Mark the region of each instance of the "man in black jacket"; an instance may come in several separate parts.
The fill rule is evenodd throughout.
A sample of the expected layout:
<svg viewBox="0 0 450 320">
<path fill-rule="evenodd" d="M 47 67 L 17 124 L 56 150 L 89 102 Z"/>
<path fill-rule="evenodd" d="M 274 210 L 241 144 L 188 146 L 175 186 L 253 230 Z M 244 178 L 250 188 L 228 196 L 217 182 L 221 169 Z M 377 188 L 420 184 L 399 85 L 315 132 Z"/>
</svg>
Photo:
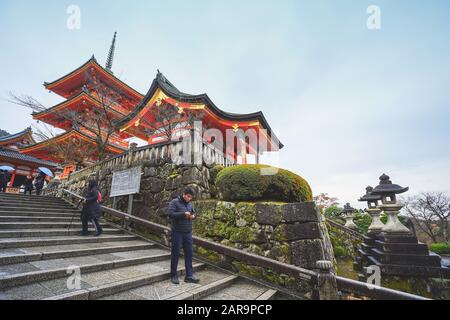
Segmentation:
<svg viewBox="0 0 450 320">
<path fill-rule="evenodd" d="M 193 254 L 192 229 L 192 222 L 196 217 L 195 211 L 191 202 L 193 198 L 194 193 L 192 189 L 188 187 L 184 190 L 183 195 L 171 201 L 168 210 L 168 215 L 172 222 L 172 239 L 171 262 L 171 282 L 174 284 L 179 284 L 177 272 L 180 247 L 183 246 L 186 272 L 185 282 L 190 283 L 197 283 L 200 281 L 193 276 L 193 268 L 192 264 Z"/>
</svg>

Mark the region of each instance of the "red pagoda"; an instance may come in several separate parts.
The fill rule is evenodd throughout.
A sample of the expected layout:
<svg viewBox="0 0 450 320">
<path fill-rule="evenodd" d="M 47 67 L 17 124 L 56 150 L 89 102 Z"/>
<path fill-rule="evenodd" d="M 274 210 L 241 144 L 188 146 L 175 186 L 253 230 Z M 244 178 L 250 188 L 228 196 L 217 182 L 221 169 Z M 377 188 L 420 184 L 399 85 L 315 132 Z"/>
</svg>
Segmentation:
<svg viewBox="0 0 450 320">
<path fill-rule="evenodd" d="M 254 154 L 258 164 L 260 155 L 264 152 L 277 151 L 284 146 L 276 138 L 262 112 L 247 114 L 238 114 L 228 113 L 218 108 L 206 94 L 194 95 L 184 93 L 179 90 L 158 71 L 157 75 L 146 95 L 144 96 L 115 76 L 111 70 L 115 46 L 116 36 L 115 34 L 105 68 L 97 62 L 94 56 L 81 66 L 68 74 L 53 82 L 44 84 L 45 88 L 63 97 L 65 101 L 41 112 L 33 114 L 33 118 L 65 131 L 64 134 L 20 148 L 21 153 L 63 165 L 65 169 L 61 179 L 67 177 L 69 173 L 77 169 L 75 163 L 68 163 L 64 152 L 55 152 L 53 146 L 74 145 L 87 151 L 95 149 L 100 137 L 108 136 L 105 151 L 107 157 L 123 153 L 128 149 L 127 139 L 135 137 L 144 140 L 150 145 L 164 142 L 164 137 L 149 129 L 155 126 L 154 108 L 162 108 L 168 105 L 179 109 L 180 113 L 198 110 L 202 112 L 204 120 L 208 122 L 210 127 L 217 129 L 226 137 L 227 130 L 238 131 L 252 129 L 259 135 L 259 139 L 264 139 L 266 146 L 260 150 L 244 138 L 236 148 L 230 150 L 224 147 L 223 153 L 237 161 L 239 156 L 241 163 L 247 163 L 247 154 Z M 78 125 L 91 119 L 100 111 L 104 112 L 105 121 L 97 124 L 101 131 L 100 135 L 93 134 L 89 127 Z M 82 166 L 89 165 L 99 160 L 96 155 L 89 154 L 83 161 Z M 115 123 L 114 132 L 107 132 L 108 123 Z M 70 115 L 76 115 L 78 120 L 74 121 Z"/>
</svg>

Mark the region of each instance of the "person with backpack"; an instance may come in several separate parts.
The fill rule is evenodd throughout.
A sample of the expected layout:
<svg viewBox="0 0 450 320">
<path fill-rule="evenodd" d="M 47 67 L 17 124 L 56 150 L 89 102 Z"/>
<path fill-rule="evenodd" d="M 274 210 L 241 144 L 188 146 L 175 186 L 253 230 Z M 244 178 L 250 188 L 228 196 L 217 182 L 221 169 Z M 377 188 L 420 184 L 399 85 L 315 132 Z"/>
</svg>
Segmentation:
<svg viewBox="0 0 450 320">
<path fill-rule="evenodd" d="M 98 185 L 96 180 L 89 180 L 88 187 L 85 198 L 81 215 L 82 225 L 82 229 L 81 236 L 88 236 L 88 224 L 91 220 L 95 226 L 96 232 L 95 236 L 100 236 L 103 232 L 102 226 L 100 225 L 99 220 L 101 217 L 101 210 L 100 206 L 101 198 L 101 193 L 99 190 Z"/>
</svg>

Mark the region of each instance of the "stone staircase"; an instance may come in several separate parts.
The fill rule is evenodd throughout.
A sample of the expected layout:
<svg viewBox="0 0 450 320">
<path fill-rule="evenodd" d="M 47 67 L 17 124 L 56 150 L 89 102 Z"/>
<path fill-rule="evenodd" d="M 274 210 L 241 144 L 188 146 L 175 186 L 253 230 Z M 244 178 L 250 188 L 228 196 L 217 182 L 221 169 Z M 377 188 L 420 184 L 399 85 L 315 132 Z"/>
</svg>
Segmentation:
<svg viewBox="0 0 450 320">
<path fill-rule="evenodd" d="M 38 300 L 42 299 L 55 300 L 71 299 L 136 300 L 164 300 L 168 299 L 185 300 L 253 300 L 292 299 L 293 297 L 258 282 L 249 280 L 199 261 L 194 261 L 195 275 L 201 279 L 201 284 L 187 284 L 182 281 L 178 286 L 171 284 L 169 280 L 170 251 L 164 247 L 124 231 L 104 221 L 104 234 L 99 237 L 90 236 L 84 237 L 78 236 L 81 229 L 80 212 L 62 199 L 57 198 L 6 194 L 0 193 L 0 300 Z M 77 267 L 81 272 L 80 288 L 68 289 L 68 280 L 72 274 L 68 268 Z M 184 268 L 180 268 L 180 280 L 183 279 Z M 179 267 L 185 265 L 181 258 Z"/>
</svg>

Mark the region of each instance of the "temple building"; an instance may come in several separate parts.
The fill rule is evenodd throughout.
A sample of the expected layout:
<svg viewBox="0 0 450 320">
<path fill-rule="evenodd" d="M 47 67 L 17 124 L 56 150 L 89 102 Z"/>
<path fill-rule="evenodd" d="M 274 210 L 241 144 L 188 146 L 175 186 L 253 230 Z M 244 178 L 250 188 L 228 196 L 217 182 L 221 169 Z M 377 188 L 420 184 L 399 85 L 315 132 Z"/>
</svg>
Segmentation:
<svg viewBox="0 0 450 320">
<path fill-rule="evenodd" d="M 35 143 L 31 128 L 28 128 L 23 131 L 15 134 L 0 136 L 0 166 L 9 166 L 15 169 L 15 170 L 11 172 L 10 187 L 14 188 L 18 188 L 24 184 L 27 175 L 35 175 L 39 173 L 38 167 L 44 167 L 48 168 L 54 172 L 58 170 L 58 164 L 54 162 L 48 161 L 25 154 L 20 151 L 20 149 Z"/>
<path fill-rule="evenodd" d="M 22 154 L 58 164 L 64 167 L 63 178 L 77 169 L 122 153 L 129 150 L 129 138 L 138 138 L 151 145 L 165 143 L 165 137 L 160 131 L 155 130 L 155 126 L 164 127 L 165 123 L 158 123 L 155 117 L 155 108 L 176 108 L 181 115 L 194 112 L 201 113 L 202 120 L 225 137 L 229 131 L 236 132 L 245 132 L 250 128 L 257 134 L 259 140 L 263 139 L 265 143 L 250 143 L 250 138 L 245 135 L 238 136 L 236 145 L 230 149 L 225 146 L 220 146 L 222 153 L 237 163 L 247 163 L 247 154 L 254 154 L 257 164 L 263 152 L 277 151 L 283 147 L 274 134 L 262 112 L 247 114 L 235 114 L 226 112 L 217 107 L 206 94 L 194 95 L 181 92 L 159 71 L 145 96 L 116 77 L 111 69 L 114 55 L 116 35 L 114 35 L 106 66 L 101 66 L 94 56 L 78 68 L 55 81 L 43 83 L 46 89 L 62 97 L 64 101 L 48 109 L 33 114 L 33 119 L 63 130 L 63 134 L 37 142 L 31 140 L 28 144 L 19 147 Z M 177 118 L 179 122 L 177 128 L 194 129 L 182 123 L 183 118 Z M 214 137 L 205 143 L 213 143 Z"/>
</svg>

